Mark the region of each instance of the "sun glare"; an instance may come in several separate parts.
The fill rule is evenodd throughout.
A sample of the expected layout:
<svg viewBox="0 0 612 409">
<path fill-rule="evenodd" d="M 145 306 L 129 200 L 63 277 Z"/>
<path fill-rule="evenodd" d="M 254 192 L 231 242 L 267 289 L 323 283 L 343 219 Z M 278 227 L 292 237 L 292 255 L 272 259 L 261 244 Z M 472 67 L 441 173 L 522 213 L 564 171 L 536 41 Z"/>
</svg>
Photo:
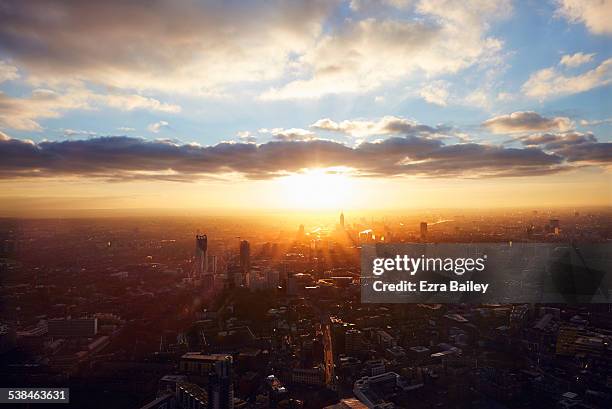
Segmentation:
<svg viewBox="0 0 612 409">
<path fill-rule="evenodd" d="M 301 173 L 281 178 L 280 182 L 282 189 L 282 204 L 289 208 L 302 209 L 332 209 L 345 208 L 349 207 L 354 192 L 352 188 L 353 182 L 346 169 L 332 168 L 325 169 L 309 169 Z"/>
</svg>

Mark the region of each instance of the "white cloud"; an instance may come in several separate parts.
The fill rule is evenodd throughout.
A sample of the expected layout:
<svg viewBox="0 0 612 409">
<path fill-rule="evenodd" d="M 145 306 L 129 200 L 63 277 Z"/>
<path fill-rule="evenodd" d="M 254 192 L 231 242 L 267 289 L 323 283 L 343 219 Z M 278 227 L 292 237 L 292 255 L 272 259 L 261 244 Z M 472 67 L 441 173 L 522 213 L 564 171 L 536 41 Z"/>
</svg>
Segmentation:
<svg viewBox="0 0 612 409">
<path fill-rule="evenodd" d="M 425 85 L 421 90 L 419 95 L 427 102 L 433 104 L 443 106 L 447 106 L 447 101 L 449 97 L 449 91 L 448 93 L 449 84 L 444 81 L 438 81 Z"/>
<path fill-rule="evenodd" d="M 170 124 L 166 121 L 165 121 L 162 120 L 157 122 L 149 124 L 147 128 L 150 131 L 154 133 L 159 133 L 161 130 L 169 125 Z"/>
<path fill-rule="evenodd" d="M 473 106 L 483 108 L 489 108 L 490 106 L 489 96 L 484 89 L 478 88 L 473 91 L 467 95 L 466 95 L 464 99 L 464 103 L 469 106 Z"/>
<path fill-rule="evenodd" d="M 304 75 L 280 87 L 269 90 L 262 95 L 263 99 L 317 98 L 327 94 L 367 92 L 387 83 L 400 80 L 404 81 L 424 75 L 431 77 L 446 73 L 454 73 L 487 59 L 502 49 L 501 41 L 487 35 L 490 20 L 507 15 L 510 2 L 488 2 L 477 0 L 462 2 L 442 0 L 422 0 L 416 6 L 417 18 L 409 19 L 383 18 L 370 18 L 362 20 L 349 20 L 344 26 L 325 35 L 298 60 Z"/>
<path fill-rule="evenodd" d="M 251 143 L 255 143 L 257 140 L 256 136 L 251 133 L 252 132 L 246 131 L 240 131 L 236 133 L 236 136 L 243 142 Z"/>
<path fill-rule="evenodd" d="M 56 118 L 61 116 L 62 111 L 76 109 L 91 109 L 87 95 L 77 91 L 73 92 L 69 91 L 63 94 L 47 89 L 34 89 L 29 97 L 23 98 L 15 98 L 3 93 L 0 90 L 0 127 L 29 131 L 39 131 L 43 129 L 37 120 L 45 118 Z"/>
<path fill-rule="evenodd" d="M 612 124 L 612 118 L 605 118 L 607 119 L 595 120 L 582 120 L 580 121 L 580 125 L 585 126 L 597 126 L 609 124 Z"/>
<path fill-rule="evenodd" d="M 80 88 L 68 88 L 62 93 L 48 89 L 34 89 L 29 97 L 17 98 L 0 92 L 0 126 L 19 130 L 40 131 L 43 127 L 37 122 L 41 119 L 61 117 L 65 111 L 80 109 L 92 110 L 102 106 L 108 106 L 115 109 L 128 110 L 141 109 L 173 113 L 179 111 L 180 107 L 170 104 L 166 104 L 151 98 L 128 94 L 98 94 L 82 87 Z"/>
<path fill-rule="evenodd" d="M 78 136 L 96 136 L 98 132 L 91 131 L 74 129 L 66 128 L 67 129 L 62 129 L 63 135 L 67 137 Z"/>
<path fill-rule="evenodd" d="M 118 94 L 112 95 L 98 95 L 95 97 L 112 108 L 129 111 L 136 109 L 143 109 L 162 112 L 173 113 L 177 113 L 181 111 L 181 107 L 174 104 L 163 103 L 155 99 L 134 94 L 126 95 Z"/>
<path fill-rule="evenodd" d="M 4 61 L 0 60 L 0 83 L 7 81 L 15 80 L 15 79 L 19 78 L 18 70 L 16 66 L 11 65 Z"/>
<path fill-rule="evenodd" d="M 506 92 L 499 92 L 497 95 L 497 100 L 503 102 L 512 100 L 515 96 L 510 93 Z"/>
<path fill-rule="evenodd" d="M 558 7 L 555 14 L 564 18 L 573 23 L 584 23 L 587 28 L 591 33 L 598 34 L 612 34 L 612 24 L 610 24 L 612 16 L 612 0 L 557 0 Z"/>
<path fill-rule="evenodd" d="M 123 126 L 125 127 L 118 127 L 117 130 L 123 132 L 131 132 L 135 131 L 135 128 L 129 127 L 127 127 Z"/>
<path fill-rule="evenodd" d="M 542 100 L 555 97 L 583 92 L 612 83 L 612 58 L 609 58 L 593 69 L 578 75 L 573 76 L 564 74 L 553 67 L 540 70 L 531 75 L 522 87 L 523 91 L 527 96 L 537 98 Z"/>
<path fill-rule="evenodd" d="M 563 55 L 561 59 L 560 64 L 568 67 L 574 68 L 590 62 L 596 54 L 594 53 L 589 54 L 585 54 L 581 52 L 579 52 L 572 55 Z"/>
</svg>

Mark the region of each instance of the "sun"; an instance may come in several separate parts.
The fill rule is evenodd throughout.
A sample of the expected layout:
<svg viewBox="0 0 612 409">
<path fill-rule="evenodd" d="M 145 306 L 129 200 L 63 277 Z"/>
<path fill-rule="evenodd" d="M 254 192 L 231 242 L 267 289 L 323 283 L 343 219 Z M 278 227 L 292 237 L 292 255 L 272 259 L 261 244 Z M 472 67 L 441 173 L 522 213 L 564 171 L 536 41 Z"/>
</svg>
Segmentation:
<svg viewBox="0 0 612 409">
<path fill-rule="evenodd" d="M 284 177 L 278 180 L 281 186 L 281 200 L 283 205 L 289 208 L 300 209 L 330 209 L 349 208 L 354 195 L 353 181 L 349 174 L 349 170 L 345 168 L 317 168 L 315 169 L 307 169 L 300 173 Z"/>
</svg>

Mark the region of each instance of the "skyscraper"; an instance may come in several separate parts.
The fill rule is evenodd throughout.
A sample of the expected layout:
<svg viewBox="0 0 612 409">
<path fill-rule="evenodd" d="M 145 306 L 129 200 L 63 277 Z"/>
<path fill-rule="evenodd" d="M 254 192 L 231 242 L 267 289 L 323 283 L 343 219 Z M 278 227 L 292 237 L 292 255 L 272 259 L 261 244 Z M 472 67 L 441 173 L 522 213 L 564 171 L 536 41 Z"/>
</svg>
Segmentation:
<svg viewBox="0 0 612 409">
<path fill-rule="evenodd" d="M 232 356 L 227 356 L 222 359 L 216 360 L 213 364 L 209 374 L 208 391 L 208 409 L 230 409 L 234 407 L 233 401 L 234 399 L 234 394 L 232 380 L 233 365 L 232 364 Z"/>
<path fill-rule="evenodd" d="M 250 245 L 248 241 L 244 240 L 243 239 L 240 243 L 240 266 L 242 271 L 245 272 L 249 270 L 250 268 Z"/>
<path fill-rule="evenodd" d="M 421 222 L 420 225 L 420 236 L 422 240 L 425 240 L 427 238 L 428 226 L 427 222 Z"/>
<path fill-rule="evenodd" d="M 207 235 L 196 235 L 195 261 L 194 272 L 197 277 L 201 276 L 208 272 L 208 258 L 207 239 Z"/>
<path fill-rule="evenodd" d="M 341 212 L 340 219 L 340 227 L 343 231 L 345 227 L 345 220 L 343 212 Z"/>
</svg>

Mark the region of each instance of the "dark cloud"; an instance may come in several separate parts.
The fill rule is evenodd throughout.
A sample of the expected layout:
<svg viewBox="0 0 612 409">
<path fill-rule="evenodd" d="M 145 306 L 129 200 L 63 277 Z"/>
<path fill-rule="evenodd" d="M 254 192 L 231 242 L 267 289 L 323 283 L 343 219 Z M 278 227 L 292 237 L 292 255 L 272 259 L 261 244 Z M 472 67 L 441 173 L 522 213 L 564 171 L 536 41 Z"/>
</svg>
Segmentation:
<svg viewBox="0 0 612 409">
<path fill-rule="evenodd" d="M 368 120 L 346 120 L 339 122 L 334 121 L 328 118 L 324 118 L 317 121 L 310 126 L 311 128 L 326 131 L 337 132 L 352 136 L 363 137 L 379 135 L 396 135 L 441 136 L 451 131 L 451 127 L 442 125 L 434 127 L 417 123 L 406 118 L 393 116 L 385 116 L 376 121 Z"/>
<path fill-rule="evenodd" d="M 8 138 L 0 138 L 0 178 L 27 177 L 82 176 L 116 181 L 142 179 L 188 181 L 237 173 L 251 179 L 265 179 L 309 168 L 345 167 L 354 168 L 357 174 L 367 176 L 392 176 L 415 175 L 429 177 L 460 177 L 540 175 L 567 169 L 564 156 L 558 153 L 547 153 L 540 149 L 532 147 L 521 149 L 472 143 L 447 145 L 438 140 L 414 136 L 394 137 L 375 142 L 365 142 L 355 147 L 350 147 L 338 142 L 318 139 L 305 141 L 273 141 L 262 144 L 225 142 L 210 146 L 183 144 L 165 140 L 152 141 L 124 136 L 113 136 L 76 140 L 32 142 Z M 577 158 L 580 152 L 572 152 Z"/>
<path fill-rule="evenodd" d="M 553 150 L 563 146 L 572 145 L 595 142 L 597 141 L 596 137 L 591 133 L 570 132 L 561 134 L 551 133 L 538 134 L 515 138 L 524 145 L 529 146 L 543 146 L 548 150 Z"/>
<path fill-rule="evenodd" d="M 573 127 L 572 121 L 566 117 L 558 117 L 550 118 L 544 117 L 536 112 L 530 111 L 521 111 L 494 117 L 482 123 L 482 125 L 495 133 L 518 133 L 540 131 L 567 131 Z"/>
<path fill-rule="evenodd" d="M 579 162 L 596 164 L 612 162 L 612 143 L 608 142 L 599 142 L 592 133 L 570 132 L 557 134 L 553 133 L 538 134 L 517 138 L 524 145 L 538 148 L 561 156 L 565 158 L 567 162 Z"/>
</svg>

